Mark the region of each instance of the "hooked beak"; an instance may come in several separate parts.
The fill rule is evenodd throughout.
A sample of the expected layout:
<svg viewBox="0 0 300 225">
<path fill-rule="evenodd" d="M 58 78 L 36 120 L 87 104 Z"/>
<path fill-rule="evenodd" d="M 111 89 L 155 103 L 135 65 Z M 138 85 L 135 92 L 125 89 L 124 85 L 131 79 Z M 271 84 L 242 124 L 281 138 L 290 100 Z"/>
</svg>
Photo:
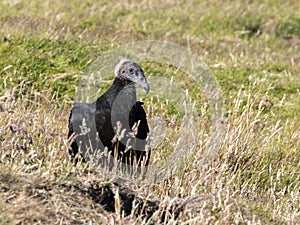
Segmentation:
<svg viewBox="0 0 300 225">
<path fill-rule="evenodd" d="M 139 73 L 138 80 L 135 82 L 138 83 L 148 94 L 150 87 L 149 89 L 149 85 L 147 81 L 143 71 L 140 71 Z"/>
<path fill-rule="evenodd" d="M 149 85 L 146 81 L 142 86 L 147 93 L 148 93 L 150 88 L 149 89 Z"/>
</svg>

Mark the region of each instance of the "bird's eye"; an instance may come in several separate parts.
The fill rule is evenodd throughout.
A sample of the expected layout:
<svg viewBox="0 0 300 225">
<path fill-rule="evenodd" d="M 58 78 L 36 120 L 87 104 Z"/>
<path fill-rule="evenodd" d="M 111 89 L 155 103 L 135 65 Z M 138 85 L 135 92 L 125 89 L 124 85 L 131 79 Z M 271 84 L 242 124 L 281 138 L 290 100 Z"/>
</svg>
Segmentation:
<svg viewBox="0 0 300 225">
<path fill-rule="evenodd" d="M 124 70 L 122 70 L 122 74 L 125 74 L 126 71 Z"/>
</svg>

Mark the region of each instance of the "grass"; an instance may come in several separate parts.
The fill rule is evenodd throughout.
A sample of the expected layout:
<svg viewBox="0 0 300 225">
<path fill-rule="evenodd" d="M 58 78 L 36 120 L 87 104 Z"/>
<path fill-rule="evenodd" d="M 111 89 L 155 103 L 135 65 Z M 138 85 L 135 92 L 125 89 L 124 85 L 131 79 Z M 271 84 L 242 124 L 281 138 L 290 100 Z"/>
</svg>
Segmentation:
<svg viewBox="0 0 300 225">
<path fill-rule="evenodd" d="M 18 1 L 1 1 L 0 6 L 0 151 L 0 224 L 80 224 L 84 223 L 99 224 L 154 224 L 159 222 L 170 224 L 297 224 L 300 219 L 300 163 L 300 77 L 300 30 L 299 3 L 295 1 L 197 1 L 176 2 L 170 1 L 115 2 L 75 1 Z M 199 130 L 195 152 L 188 163 L 169 179 L 154 185 L 144 185 L 134 189 L 133 194 L 117 186 L 108 178 L 94 172 L 82 164 L 75 166 L 71 163 L 68 155 L 67 124 L 69 113 L 75 94 L 75 90 L 86 67 L 107 51 L 126 43 L 150 39 L 174 42 L 191 50 L 207 63 L 221 86 L 226 105 L 226 131 L 221 150 L 215 159 L 203 168 L 202 163 L 209 126 L 209 113 L 202 94 L 185 76 L 182 72 L 168 66 L 145 62 L 143 66 L 147 75 L 154 78 L 164 75 L 169 78 L 173 75 L 186 88 L 197 103 L 199 115 Z M 187 130 L 180 130 L 180 118 L 173 117 L 177 112 L 171 106 L 164 112 L 165 102 L 158 99 L 144 99 L 150 122 L 158 114 L 171 125 L 166 131 L 167 135 L 153 156 L 152 161 L 161 161 L 177 147 L 177 137 Z M 131 203 L 130 199 L 135 199 L 137 210 L 125 213 Z M 143 212 L 137 202 L 143 202 L 150 213 Z M 175 209 L 177 205 L 184 205 L 184 210 Z M 105 205 L 107 197 L 113 206 Z M 102 193 L 114 193 L 106 196 Z"/>
</svg>

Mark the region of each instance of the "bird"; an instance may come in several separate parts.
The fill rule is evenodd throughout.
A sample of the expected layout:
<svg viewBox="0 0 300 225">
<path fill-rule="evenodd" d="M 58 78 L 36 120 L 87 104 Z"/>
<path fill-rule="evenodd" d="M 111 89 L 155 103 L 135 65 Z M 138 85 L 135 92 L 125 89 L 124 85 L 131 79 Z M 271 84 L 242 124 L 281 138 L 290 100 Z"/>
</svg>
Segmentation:
<svg viewBox="0 0 300 225">
<path fill-rule="evenodd" d="M 146 113 L 143 107 L 144 103 L 140 101 L 137 101 L 135 84 L 140 85 L 148 94 L 149 90 L 149 85 L 143 70 L 138 64 L 131 60 L 124 58 L 115 66 L 113 83 L 97 100 L 91 103 L 83 103 L 85 102 L 74 103 L 69 116 L 69 127 L 68 138 L 71 142 L 69 146 L 69 153 L 73 161 L 78 162 L 78 155 L 81 155 L 84 162 L 91 161 L 96 165 L 104 166 L 105 162 L 111 170 L 115 161 L 109 161 L 107 157 L 107 153 L 114 159 L 126 166 L 137 165 L 139 169 L 143 164 L 146 168 L 149 163 L 151 152 L 148 148 L 146 149 L 149 130 Z"/>
</svg>

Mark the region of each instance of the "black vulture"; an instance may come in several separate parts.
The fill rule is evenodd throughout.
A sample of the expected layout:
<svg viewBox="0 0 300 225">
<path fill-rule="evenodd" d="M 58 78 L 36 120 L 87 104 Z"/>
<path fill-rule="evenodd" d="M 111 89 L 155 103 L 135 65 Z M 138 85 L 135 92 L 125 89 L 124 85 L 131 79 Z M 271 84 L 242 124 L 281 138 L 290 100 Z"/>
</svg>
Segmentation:
<svg viewBox="0 0 300 225">
<path fill-rule="evenodd" d="M 150 151 L 146 150 L 146 141 L 149 131 L 146 115 L 143 106 L 144 103 L 136 100 L 136 90 L 134 84 L 136 83 L 142 86 L 148 93 L 149 87 L 144 72 L 139 65 L 132 61 L 127 59 L 123 59 L 115 66 L 115 78 L 108 90 L 93 103 L 74 103 L 69 119 L 69 131 L 68 135 L 69 139 L 74 141 L 70 144 L 69 152 L 72 158 L 77 160 L 80 153 L 84 161 L 91 161 L 97 165 L 102 165 L 107 158 L 103 157 L 105 152 L 111 154 L 112 158 L 124 163 L 123 165 L 135 165 L 139 166 L 143 165 L 148 166 L 150 155 Z M 110 160 L 109 169 L 113 166 Z"/>
</svg>

